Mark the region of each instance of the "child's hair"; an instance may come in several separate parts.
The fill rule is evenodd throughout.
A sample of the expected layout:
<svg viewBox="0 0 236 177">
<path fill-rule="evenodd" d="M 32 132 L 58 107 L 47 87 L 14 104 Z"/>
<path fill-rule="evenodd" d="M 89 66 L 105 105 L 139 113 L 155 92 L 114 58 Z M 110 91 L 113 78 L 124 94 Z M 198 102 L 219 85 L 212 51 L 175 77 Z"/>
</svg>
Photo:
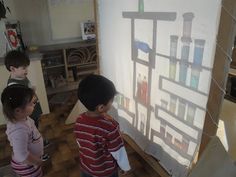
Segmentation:
<svg viewBox="0 0 236 177">
<path fill-rule="evenodd" d="M 96 75 L 92 74 L 82 80 L 79 85 L 78 92 L 78 97 L 79 99 L 87 109 L 91 111 L 95 111 L 96 107 L 101 104 L 106 105 L 116 94 L 117 93 L 114 85 L 111 81 L 104 77 L 100 75 Z"/>
<path fill-rule="evenodd" d="M 1 95 L 1 99 L 3 112 L 6 118 L 7 119 L 12 122 L 14 122 L 16 119 L 14 115 L 15 109 L 18 108 L 22 108 L 24 109 L 27 104 L 28 103 L 30 102 L 35 94 L 34 90 L 23 85 L 17 84 L 13 84 L 13 85 L 6 87 L 3 91 Z"/>
<path fill-rule="evenodd" d="M 6 67 L 9 72 L 10 70 L 10 66 L 12 66 L 17 68 L 23 66 L 29 66 L 30 62 L 28 55 L 26 55 L 26 53 L 20 51 L 14 50 L 13 50 L 9 52 L 5 55 L 4 59 L 5 58 L 4 62 Z"/>
</svg>

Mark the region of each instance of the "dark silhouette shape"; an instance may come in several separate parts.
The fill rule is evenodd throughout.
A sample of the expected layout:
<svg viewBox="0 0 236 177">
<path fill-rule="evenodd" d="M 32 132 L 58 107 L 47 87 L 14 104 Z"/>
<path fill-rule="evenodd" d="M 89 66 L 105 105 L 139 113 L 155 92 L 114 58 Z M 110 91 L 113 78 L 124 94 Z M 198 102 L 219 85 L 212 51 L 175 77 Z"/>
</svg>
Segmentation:
<svg viewBox="0 0 236 177">
<path fill-rule="evenodd" d="M 8 11 L 10 14 L 11 12 L 9 8 L 10 7 L 6 7 L 3 0 L 1 1 L 0 2 L 0 21 L 2 18 L 6 18 L 6 12 Z"/>
</svg>

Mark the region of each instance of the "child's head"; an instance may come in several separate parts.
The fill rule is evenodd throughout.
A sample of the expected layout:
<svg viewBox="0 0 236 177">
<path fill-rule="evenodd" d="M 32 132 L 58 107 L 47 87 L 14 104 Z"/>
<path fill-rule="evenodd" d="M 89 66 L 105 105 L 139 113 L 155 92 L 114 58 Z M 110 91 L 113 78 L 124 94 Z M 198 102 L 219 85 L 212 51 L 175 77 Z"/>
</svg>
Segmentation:
<svg viewBox="0 0 236 177">
<path fill-rule="evenodd" d="M 5 116 L 8 120 L 12 122 L 17 121 L 17 119 L 20 115 L 21 116 L 25 117 L 30 115 L 33 111 L 35 103 L 35 94 L 34 90 L 25 86 L 17 84 L 16 84 L 9 86 L 4 89 L 1 95 L 1 99 L 3 112 Z"/>
<path fill-rule="evenodd" d="M 107 106 L 109 102 L 112 102 L 115 95 L 117 93 L 114 85 L 111 81 L 104 77 L 100 75 L 96 75 L 92 74 L 82 80 L 79 85 L 78 92 L 78 98 L 89 111 L 96 111 L 98 108 L 98 106 Z"/>
<path fill-rule="evenodd" d="M 23 52 L 15 50 L 11 50 L 13 51 L 8 52 L 5 57 L 5 65 L 8 71 L 10 71 L 15 77 L 24 78 L 26 77 L 27 73 L 27 69 L 30 63 L 29 57 Z"/>
</svg>

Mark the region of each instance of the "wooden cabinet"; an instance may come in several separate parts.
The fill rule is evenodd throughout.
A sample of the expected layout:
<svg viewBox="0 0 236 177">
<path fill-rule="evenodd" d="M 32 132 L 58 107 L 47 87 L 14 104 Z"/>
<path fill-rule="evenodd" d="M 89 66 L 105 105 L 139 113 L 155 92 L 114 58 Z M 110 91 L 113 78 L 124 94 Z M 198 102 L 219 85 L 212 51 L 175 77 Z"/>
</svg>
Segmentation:
<svg viewBox="0 0 236 177">
<path fill-rule="evenodd" d="M 97 59 L 96 45 L 96 41 L 81 41 L 81 42 L 61 44 L 54 45 L 42 46 L 39 49 L 42 54 L 43 54 L 43 58 L 41 62 L 44 76 L 44 80 L 48 95 L 55 93 L 64 91 L 73 90 L 77 88 L 79 79 L 84 75 L 97 72 L 98 68 Z"/>
</svg>

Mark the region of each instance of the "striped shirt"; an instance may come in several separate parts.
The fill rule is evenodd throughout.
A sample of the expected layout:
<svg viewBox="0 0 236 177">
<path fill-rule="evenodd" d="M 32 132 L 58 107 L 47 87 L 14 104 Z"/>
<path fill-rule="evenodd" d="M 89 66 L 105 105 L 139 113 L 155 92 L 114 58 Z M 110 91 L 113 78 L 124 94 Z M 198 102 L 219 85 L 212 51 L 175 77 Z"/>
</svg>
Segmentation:
<svg viewBox="0 0 236 177">
<path fill-rule="evenodd" d="M 115 152 L 124 147 L 124 143 L 120 134 L 119 127 L 118 123 L 114 120 L 104 116 L 96 117 L 89 117 L 84 113 L 77 118 L 74 131 L 75 132 L 76 140 L 79 146 L 80 159 L 82 171 L 83 170 L 94 176 L 100 177 L 109 176 L 114 173 L 117 169 L 117 164 L 111 153 Z"/>
<path fill-rule="evenodd" d="M 14 172 L 22 177 L 42 177 L 43 175 L 42 171 L 41 166 L 37 166 L 29 165 L 21 163 L 15 162 L 13 159 L 11 162 L 11 166 Z"/>
<path fill-rule="evenodd" d="M 43 154 L 43 140 L 41 135 L 38 130 L 34 124 L 34 122 L 31 118 L 27 117 L 27 119 L 20 121 L 15 122 L 13 123 L 9 121 L 8 123 L 7 121 L 7 128 L 6 133 L 11 146 L 12 146 L 13 152 L 11 164 L 12 169 L 19 175 L 22 177 L 41 177 L 42 175 L 42 171 L 41 166 L 34 166 L 30 164 L 27 164 L 25 161 L 29 155 L 30 154 L 38 158 L 40 158 Z"/>
</svg>

